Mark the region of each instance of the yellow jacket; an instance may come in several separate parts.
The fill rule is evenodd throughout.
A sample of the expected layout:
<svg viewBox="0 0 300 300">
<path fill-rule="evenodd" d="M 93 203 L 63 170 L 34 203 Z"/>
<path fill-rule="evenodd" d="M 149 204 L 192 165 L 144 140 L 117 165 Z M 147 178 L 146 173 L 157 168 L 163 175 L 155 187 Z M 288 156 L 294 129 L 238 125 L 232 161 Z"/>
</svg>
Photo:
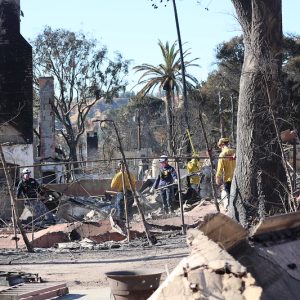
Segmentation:
<svg viewBox="0 0 300 300">
<path fill-rule="evenodd" d="M 201 165 L 199 161 L 195 159 L 193 159 L 187 163 L 187 170 L 189 174 L 194 173 L 199 171 L 201 167 Z M 190 183 L 193 184 L 198 185 L 200 181 L 200 177 L 196 175 L 190 177 Z"/>
<path fill-rule="evenodd" d="M 223 175 L 223 182 L 231 182 L 233 178 L 233 174 L 236 166 L 235 152 L 233 149 L 226 147 L 225 146 L 219 156 L 218 164 L 217 168 L 216 177 L 222 177 L 222 173 Z"/>
<path fill-rule="evenodd" d="M 119 192 L 123 192 L 122 174 L 122 172 L 120 171 L 117 173 L 116 173 L 112 180 L 111 184 L 111 188 Z M 125 187 L 127 190 L 131 190 L 130 188 L 128 176 L 126 172 L 124 173 L 125 177 Z M 136 183 L 136 179 L 134 175 L 130 172 L 130 175 L 133 186 L 135 188 Z"/>
</svg>

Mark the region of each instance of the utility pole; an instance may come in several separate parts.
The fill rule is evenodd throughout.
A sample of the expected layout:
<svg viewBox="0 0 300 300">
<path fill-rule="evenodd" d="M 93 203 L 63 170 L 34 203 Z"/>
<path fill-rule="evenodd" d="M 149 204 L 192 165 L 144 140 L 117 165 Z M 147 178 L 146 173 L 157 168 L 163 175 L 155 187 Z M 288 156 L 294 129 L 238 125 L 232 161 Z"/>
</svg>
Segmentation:
<svg viewBox="0 0 300 300">
<path fill-rule="evenodd" d="M 172 0 L 174 12 L 176 26 L 178 41 L 179 49 L 180 53 L 181 65 L 182 78 L 183 92 L 184 113 L 185 120 L 188 131 L 190 132 L 190 129 L 188 115 L 188 107 L 187 90 L 186 86 L 185 69 L 184 59 L 182 46 L 180 30 L 178 16 L 176 4 L 176 0 Z M 188 144 L 187 151 L 189 154 L 191 151 L 191 146 L 192 145 Z"/>
</svg>

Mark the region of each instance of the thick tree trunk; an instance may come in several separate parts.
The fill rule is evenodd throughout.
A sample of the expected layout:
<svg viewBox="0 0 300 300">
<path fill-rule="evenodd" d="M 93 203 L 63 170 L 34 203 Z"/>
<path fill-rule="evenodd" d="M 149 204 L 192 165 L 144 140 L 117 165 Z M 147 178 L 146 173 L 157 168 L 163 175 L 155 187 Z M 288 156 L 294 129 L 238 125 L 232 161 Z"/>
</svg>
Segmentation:
<svg viewBox="0 0 300 300">
<path fill-rule="evenodd" d="M 244 33 L 245 53 L 240 85 L 239 103 L 237 123 L 237 162 L 235 174 L 232 185 L 229 209 L 233 217 L 245 227 L 254 223 L 266 215 L 277 213 L 283 210 L 283 189 L 286 181 L 282 164 L 280 150 L 270 112 L 271 108 L 275 113 L 280 106 L 281 97 L 280 90 L 280 77 L 282 61 L 281 55 L 282 45 L 282 39 L 281 0 L 232 0 Z"/>
</svg>

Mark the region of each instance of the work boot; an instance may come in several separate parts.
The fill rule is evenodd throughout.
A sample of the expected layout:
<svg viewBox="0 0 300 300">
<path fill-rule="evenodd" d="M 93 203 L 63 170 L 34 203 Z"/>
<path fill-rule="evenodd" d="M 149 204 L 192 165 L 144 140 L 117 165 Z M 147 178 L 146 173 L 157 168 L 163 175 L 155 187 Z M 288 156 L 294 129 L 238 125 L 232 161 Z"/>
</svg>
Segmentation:
<svg viewBox="0 0 300 300">
<path fill-rule="evenodd" d="M 169 212 L 168 208 L 166 207 L 163 208 L 164 214 L 168 214 Z"/>
</svg>

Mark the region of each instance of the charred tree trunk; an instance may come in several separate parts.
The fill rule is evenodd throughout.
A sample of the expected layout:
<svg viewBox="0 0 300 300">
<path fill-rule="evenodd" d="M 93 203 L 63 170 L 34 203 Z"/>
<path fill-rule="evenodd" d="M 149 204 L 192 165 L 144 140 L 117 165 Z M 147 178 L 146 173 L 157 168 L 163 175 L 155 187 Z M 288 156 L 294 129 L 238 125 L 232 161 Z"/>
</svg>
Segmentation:
<svg viewBox="0 0 300 300">
<path fill-rule="evenodd" d="M 68 143 L 70 154 L 69 153 L 70 159 L 73 163 L 72 163 L 74 174 L 76 174 L 80 173 L 79 165 L 78 161 L 77 148 L 77 143 L 75 142 L 72 142 Z"/>
<path fill-rule="evenodd" d="M 240 89 L 237 122 L 237 161 L 235 175 L 232 184 L 230 202 L 230 212 L 234 218 L 246 227 L 264 217 L 282 211 L 284 203 L 283 193 L 286 182 L 280 153 L 279 142 L 276 138 L 276 133 L 269 109 L 275 112 L 280 108 L 281 96 L 280 91 L 282 56 L 282 5 L 281 0 L 232 0 L 244 33 L 245 54 L 240 83 Z M 269 100 L 268 92 L 271 96 Z"/>
</svg>

